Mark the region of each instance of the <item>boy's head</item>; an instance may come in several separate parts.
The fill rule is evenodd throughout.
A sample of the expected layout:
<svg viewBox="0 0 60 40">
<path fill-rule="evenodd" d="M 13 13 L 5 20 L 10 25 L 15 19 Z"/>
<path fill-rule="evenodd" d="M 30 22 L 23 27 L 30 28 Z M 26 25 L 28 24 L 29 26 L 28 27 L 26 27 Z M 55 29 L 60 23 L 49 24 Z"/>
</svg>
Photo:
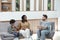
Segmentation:
<svg viewBox="0 0 60 40">
<path fill-rule="evenodd" d="M 13 26 L 16 21 L 13 19 L 11 19 L 10 22 L 11 26 L 12 24 Z"/>
<path fill-rule="evenodd" d="M 48 16 L 44 14 L 42 18 L 43 22 L 44 21 L 48 18 Z"/>
</svg>

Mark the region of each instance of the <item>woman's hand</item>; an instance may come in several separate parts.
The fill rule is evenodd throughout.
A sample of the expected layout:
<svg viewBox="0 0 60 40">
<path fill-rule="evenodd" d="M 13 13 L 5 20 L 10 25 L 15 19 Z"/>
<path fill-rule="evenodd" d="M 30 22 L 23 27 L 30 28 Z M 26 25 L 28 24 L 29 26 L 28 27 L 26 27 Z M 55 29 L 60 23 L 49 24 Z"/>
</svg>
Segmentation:
<svg viewBox="0 0 60 40">
<path fill-rule="evenodd" d="M 23 30 L 25 30 L 27 28 L 24 26 L 20 28 Z"/>
</svg>

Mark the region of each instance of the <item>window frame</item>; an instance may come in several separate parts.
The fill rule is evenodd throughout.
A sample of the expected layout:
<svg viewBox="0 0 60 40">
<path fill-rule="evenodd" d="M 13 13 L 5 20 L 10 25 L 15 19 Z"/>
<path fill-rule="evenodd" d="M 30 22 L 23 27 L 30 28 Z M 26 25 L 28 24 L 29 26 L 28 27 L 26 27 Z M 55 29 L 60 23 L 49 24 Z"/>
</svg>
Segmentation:
<svg viewBox="0 0 60 40">
<path fill-rule="evenodd" d="M 38 4 L 39 2 L 38 6 L 39 4 L 39 10 L 37 11 L 54 11 L 54 0 L 53 1 L 52 3 L 52 0 L 51 1 L 51 10 L 48 10 L 48 7 L 47 10 L 44 10 L 44 0 L 42 1 L 43 0 L 39 0 Z M 25 3 L 24 5 L 24 0 L 22 0 L 22 11 L 24 11 L 24 7 Z M 36 0 L 34 0 L 34 11 L 36 11 Z M 22 12 L 20 10 L 17 12 Z M 29 11 L 31 11 L 30 9 Z M 31 3 L 30 4 L 31 6 Z M 48 6 L 48 5 L 47 4 L 47 6 Z M 19 9 L 20 9 L 20 8 L 19 7 Z M 26 9 L 26 11 L 27 11 L 27 10 Z"/>
</svg>

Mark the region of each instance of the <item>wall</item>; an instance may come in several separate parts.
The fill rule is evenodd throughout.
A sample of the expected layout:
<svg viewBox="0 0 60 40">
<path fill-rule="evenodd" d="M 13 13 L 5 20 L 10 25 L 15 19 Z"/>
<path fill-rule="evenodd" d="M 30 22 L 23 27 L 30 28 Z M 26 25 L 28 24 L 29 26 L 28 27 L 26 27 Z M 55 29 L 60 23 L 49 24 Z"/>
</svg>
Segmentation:
<svg viewBox="0 0 60 40">
<path fill-rule="evenodd" d="M 43 14 L 47 14 L 49 18 L 56 18 L 57 16 L 57 12 L 54 11 L 50 12 L 52 11 L 45 12 L 47 11 L 42 12 L 44 11 L 40 12 L 8 12 L 4 13 L 6 12 L 1 12 L 0 15 L 0 21 L 8 20 L 13 19 L 20 20 L 22 15 L 27 15 L 28 19 L 40 19 L 41 18 Z"/>
<path fill-rule="evenodd" d="M 40 25 L 40 23 L 41 19 L 32 19 L 34 20 L 30 19 L 32 20 L 28 20 L 30 24 L 30 28 L 35 34 L 36 32 L 38 27 L 36 27 Z M 8 30 L 9 24 L 10 26 L 9 21 L 0 21 L 0 33 L 3 32 L 7 32 Z M 57 26 L 58 22 L 57 23 L 58 19 L 56 18 L 49 18 L 48 21 L 50 22 L 54 22 L 55 24 L 54 28 L 55 26 L 55 30 L 59 29 L 57 28 L 58 24 Z M 17 20 L 15 24 L 16 28 L 18 24 L 19 24 L 20 20 Z"/>
<path fill-rule="evenodd" d="M 0 21 L 6 21 L 7 20 L 7 21 L 11 19 L 21 20 L 21 16 L 24 15 L 24 14 L 27 15 L 28 19 L 41 19 L 42 16 L 43 14 L 47 14 L 49 18 L 57 18 L 60 17 L 60 0 L 55 0 L 55 5 L 54 6 L 55 11 L 30 11 L 30 12 L 26 12 L 24 11 L 24 12 L 0 12 Z M 58 22 L 58 28 L 60 28 L 60 25 L 59 25 L 60 23 L 59 23 L 60 21 Z M 15 8 L 13 7 L 12 11 Z M 14 3 L 14 2 L 13 2 Z M 13 5 L 14 6 L 14 5 Z M 60 30 L 60 29 L 59 30 Z"/>
<path fill-rule="evenodd" d="M 26 15 L 28 16 L 28 19 L 40 19 L 42 16 L 42 14 L 47 14 L 49 18 L 56 18 L 60 16 L 60 0 L 55 0 L 55 6 L 54 4 L 55 8 L 54 6 L 55 10 L 56 11 L 36 11 L 24 12 L 0 12 L 0 21 L 11 20 L 9 19 L 14 19 L 18 20 L 22 18 L 20 17 L 25 14 Z"/>
<path fill-rule="evenodd" d="M 58 31 L 60 31 L 60 16 L 58 19 Z"/>
</svg>

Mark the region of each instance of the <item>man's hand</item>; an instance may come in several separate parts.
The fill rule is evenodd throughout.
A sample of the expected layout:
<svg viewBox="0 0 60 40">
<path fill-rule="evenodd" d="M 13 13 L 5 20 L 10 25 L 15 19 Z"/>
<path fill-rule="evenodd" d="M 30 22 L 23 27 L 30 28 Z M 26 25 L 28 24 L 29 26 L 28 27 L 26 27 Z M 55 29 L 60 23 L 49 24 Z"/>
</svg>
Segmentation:
<svg viewBox="0 0 60 40">
<path fill-rule="evenodd" d="M 42 31 L 43 30 L 48 28 L 46 27 L 41 26 Z"/>
<path fill-rule="evenodd" d="M 43 26 L 38 26 L 38 30 L 39 28 L 41 31 L 42 27 Z"/>
<path fill-rule="evenodd" d="M 38 29 L 42 30 L 47 29 L 47 27 L 39 26 L 38 25 Z"/>
</svg>

